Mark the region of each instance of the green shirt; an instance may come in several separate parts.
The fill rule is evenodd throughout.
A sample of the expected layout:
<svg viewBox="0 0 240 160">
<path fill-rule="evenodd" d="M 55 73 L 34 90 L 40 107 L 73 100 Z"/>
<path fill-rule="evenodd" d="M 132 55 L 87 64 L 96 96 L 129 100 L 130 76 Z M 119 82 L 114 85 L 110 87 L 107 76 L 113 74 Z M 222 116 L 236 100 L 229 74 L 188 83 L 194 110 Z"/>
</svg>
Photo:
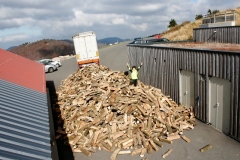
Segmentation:
<svg viewBox="0 0 240 160">
<path fill-rule="evenodd" d="M 138 79 L 138 71 L 141 67 L 141 64 L 136 70 L 132 70 L 128 65 L 128 68 L 131 73 L 131 79 L 135 80 Z"/>
</svg>

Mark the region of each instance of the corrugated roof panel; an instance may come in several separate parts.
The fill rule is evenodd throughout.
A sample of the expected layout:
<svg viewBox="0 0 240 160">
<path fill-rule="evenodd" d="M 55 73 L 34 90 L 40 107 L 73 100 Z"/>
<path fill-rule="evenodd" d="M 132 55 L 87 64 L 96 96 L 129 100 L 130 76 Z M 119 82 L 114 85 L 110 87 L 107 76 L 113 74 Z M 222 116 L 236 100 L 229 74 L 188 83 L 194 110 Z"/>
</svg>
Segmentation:
<svg viewBox="0 0 240 160">
<path fill-rule="evenodd" d="M 0 159 L 16 159 L 33 160 L 37 159 L 46 160 L 50 160 L 51 158 L 50 133 L 48 112 L 47 94 L 25 87 L 0 79 Z"/>
<path fill-rule="evenodd" d="M 43 64 L 41 64 L 36 62 L 7 51 L 0 49 L 0 79 L 2 79 L 25 87 L 37 91 L 41 92 L 46 93 L 45 71 Z"/>
</svg>

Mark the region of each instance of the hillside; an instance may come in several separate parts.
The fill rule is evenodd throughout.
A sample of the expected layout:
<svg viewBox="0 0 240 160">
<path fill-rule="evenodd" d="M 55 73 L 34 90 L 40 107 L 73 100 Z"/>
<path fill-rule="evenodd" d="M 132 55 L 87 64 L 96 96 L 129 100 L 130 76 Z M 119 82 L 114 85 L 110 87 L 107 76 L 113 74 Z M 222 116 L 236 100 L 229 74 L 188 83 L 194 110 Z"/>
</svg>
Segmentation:
<svg viewBox="0 0 240 160">
<path fill-rule="evenodd" d="M 69 55 L 74 54 L 74 48 L 73 41 L 67 39 L 61 40 L 45 39 L 43 40 L 38 41 L 31 43 L 25 43 L 21 45 L 11 47 L 8 49 L 9 51 L 27 58 L 33 60 L 37 60 L 45 58 L 53 58 L 59 56 Z M 112 44 L 116 42 L 121 42 L 125 41 L 121 39 L 116 37 L 109 37 L 111 38 L 107 38 L 99 40 L 98 41 L 98 48 L 102 48 L 108 46 L 106 45 Z"/>
<path fill-rule="evenodd" d="M 169 30 L 159 34 L 161 35 L 161 36 L 168 39 L 172 41 L 183 40 L 188 40 L 193 39 L 193 30 L 194 28 L 198 28 L 202 23 L 202 19 L 201 19 L 191 22 L 187 21 L 182 23 L 183 24 L 178 25 L 174 27 Z M 238 26 L 240 26 L 240 7 L 234 9 L 236 14 L 236 21 L 235 25 Z M 228 10 L 224 10 L 219 13 L 223 13 L 227 11 Z"/>
<path fill-rule="evenodd" d="M 161 36 L 168 39 L 172 41 L 183 40 L 189 40 L 193 39 L 193 30 L 194 28 L 198 28 L 201 23 L 202 25 L 202 20 L 197 20 L 193 22 L 191 22 L 187 21 L 177 26 L 176 26 L 165 32 L 161 33 Z"/>
<path fill-rule="evenodd" d="M 74 48 L 73 44 L 70 43 L 65 41 L 61 41 L 48 39 L 44 39 L 44 40 L 37 41 L 32 43 L 26 43 L 19 46 L 14 47 L 9 49 L 9 51 L 14 53 L 32 60 L 38 60 L 44 58 L 51 58 L 59 56 L 70 55 L 68 54 L 73 54 Z"/>
</svg>

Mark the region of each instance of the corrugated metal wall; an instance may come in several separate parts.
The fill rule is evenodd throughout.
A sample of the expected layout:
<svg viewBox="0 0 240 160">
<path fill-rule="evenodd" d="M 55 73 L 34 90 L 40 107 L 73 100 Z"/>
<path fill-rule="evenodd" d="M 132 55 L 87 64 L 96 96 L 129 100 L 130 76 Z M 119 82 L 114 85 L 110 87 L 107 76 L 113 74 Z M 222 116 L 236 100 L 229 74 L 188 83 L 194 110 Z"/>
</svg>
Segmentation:
<svg viewBox="0 0 240 160">
<path fill-rule="evenodd" d="M 153 46 L 133 45 L 128 45 L 128 52 L 129 60 L 131 65 L 139 65 L 142 61 L 144 64 L 139 73 L 141 81 L 148 85 L 152 85 L 153 86 L 162 89 L 163 94 L 169 95 L 179 104 L 179 83 L 180 71 L 183 70 L 194 72 L 194 80 L 195 92 L 194 97 L 202 96 L 199 107 L 195 106 L 195 114 L 198 119 L 208 123 L 208 99 L 209 95 L 208 91 L 209 77 L 213 76 L 225 79 L 230 80 L 232 85 L 231 88 L 231 100 L 230 113 L 231 121 L 229 134 L 234 138 L 240 141 L 240 106 L 239 97 L 240 93 L 239 66 L 239 62 L 240 54 L 235 52 L 211 51 L 206 50 L 186 49 L 162 47 Z"/>
<path fill-rule="evenodd" d="M 0 159 L 16 159 L 33 160 L 37 159 L 42 160 L 48 160 L 52 159 L 51 157 L 50 138 L 49 121 L 48 112 L 47 95 L 43 93 L 20 86 L 0 79 Z"/>
<path fill-rule="evenodd" d="M 199 42 L 210 42 L 227 43 L 240 44 L 240 26 L 231 26 L 227 27 L 223 27 L 205 28 L 199 28 L 193 29 L 193 37 L 194 41 Z M 214 32 L 215 31 L 217 32 Z"/>
</svg>

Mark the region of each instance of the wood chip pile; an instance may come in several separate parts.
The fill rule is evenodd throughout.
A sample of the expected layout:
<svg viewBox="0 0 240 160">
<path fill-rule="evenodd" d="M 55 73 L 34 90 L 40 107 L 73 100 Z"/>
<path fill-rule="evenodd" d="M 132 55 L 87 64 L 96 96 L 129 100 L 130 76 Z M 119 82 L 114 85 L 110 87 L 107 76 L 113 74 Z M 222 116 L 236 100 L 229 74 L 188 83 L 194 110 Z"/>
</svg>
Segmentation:
<svg viewBox="0 0 240 160">
<path fill-rule="evenodd" d="M 82 152 L 89 156 L 98 149 L 103 149 L 112 152 L 111 159 L 115 159 L 118 154 L 127 154 L 134 155 L 139 154 L 142 158 L 146 152 L 150 154 L 154 151 L 158 151 L 159 147 L 163 147 L 163 143 L 167 143 L 171 144 L 173 140 L 182 138 L 189 143 L 190 141 L 187 137 L 182 134 L 184 130 L 194 129 L 195 119 L 191 108 L 180 106 L 169 97 L 164 95 L 160 89 L 145 85 L 139 81 L 137 88 L 129 84 L 129 77 L 122 72 L 111 71 L 106 67 L 102 66 L 92 65 L 79 70 L 70 76 L 62 82 L 58 90 L 58 105 L 54 106 L 56 111 L 61 112 L 61 117 L 59 117 L 56 138 L 61 138 L 69 141 L 71 147 L 74 152 Z"/>
</svg>

